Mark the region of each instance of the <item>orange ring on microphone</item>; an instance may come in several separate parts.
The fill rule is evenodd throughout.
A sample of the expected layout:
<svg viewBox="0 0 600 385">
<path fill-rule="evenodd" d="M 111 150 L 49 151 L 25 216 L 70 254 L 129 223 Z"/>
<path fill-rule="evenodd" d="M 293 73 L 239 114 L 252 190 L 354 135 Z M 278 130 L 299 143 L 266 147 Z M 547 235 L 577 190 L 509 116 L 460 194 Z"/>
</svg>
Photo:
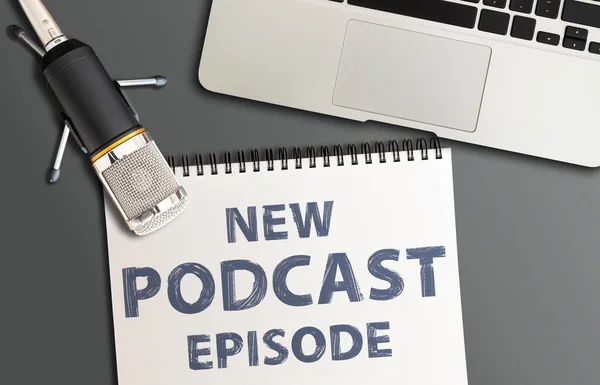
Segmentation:
<svg viewBox="0 0 600 385">
<path fill-rule="evenodd" d="M 133 137 L 145 132 L 145 128 L 140 128 L 121 138 L 110 145 L 91 158 L 91 162 L 93 163 L 100 158 L 121 144 L 125 142 Z"/>
</svg>

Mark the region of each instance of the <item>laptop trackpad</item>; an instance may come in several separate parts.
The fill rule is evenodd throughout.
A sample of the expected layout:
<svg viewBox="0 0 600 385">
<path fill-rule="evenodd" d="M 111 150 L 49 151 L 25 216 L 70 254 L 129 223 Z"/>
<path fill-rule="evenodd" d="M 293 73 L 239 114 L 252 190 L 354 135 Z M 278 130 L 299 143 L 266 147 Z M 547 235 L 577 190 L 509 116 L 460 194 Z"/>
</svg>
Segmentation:
<svg viewBox="0 0 600 385">
<path fill-rule="evenodd" d="M 335 105 L 443 127 L 472 132 L 476 129 L 491 53 L 490 47 L 358 21 L 352 19 L 348 24 L 333 100 Z"/>
</svg>

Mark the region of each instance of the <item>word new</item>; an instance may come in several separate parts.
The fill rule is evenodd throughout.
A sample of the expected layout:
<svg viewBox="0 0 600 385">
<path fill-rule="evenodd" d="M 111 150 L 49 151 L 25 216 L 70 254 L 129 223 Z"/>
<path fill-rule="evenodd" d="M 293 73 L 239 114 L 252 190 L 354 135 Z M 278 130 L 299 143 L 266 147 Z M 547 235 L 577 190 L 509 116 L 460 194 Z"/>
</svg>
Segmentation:
<svg viewBox="0 0 600 385">
<path fill-rule="evenodd" d="M 311 234 L 312 223 L 314 223 L 317 237 L 328 237 L 334 201 L 325 201 L 322 217 L 318 206 L 316 202 L 311 202 L 307 203 L 303 216 L 299 203 L 295 203 L 289 204 L 298 233 L 299 238 L 309 238 Z M 237 243 L 236 230 L 236 224 L 248 242 L 254 242 L 258 241 L 258 228 L 256 206 L 251 206 L 247 208 L 247 219 L 245 219 L 238 208 L 226 208 L 227 234 L 228 243 Z M 281 204 L 275 205 L 267 205 L 263 206 L 263 214 L 262 218 L 264 238 L 267 241 L 288 239 L 288 232 L 280 230 L 276 231 L 275 226 L 281 225 L 285 225 L 285 218 L 276 214 L 286 210 L 285 205 Z"/>
</svg>

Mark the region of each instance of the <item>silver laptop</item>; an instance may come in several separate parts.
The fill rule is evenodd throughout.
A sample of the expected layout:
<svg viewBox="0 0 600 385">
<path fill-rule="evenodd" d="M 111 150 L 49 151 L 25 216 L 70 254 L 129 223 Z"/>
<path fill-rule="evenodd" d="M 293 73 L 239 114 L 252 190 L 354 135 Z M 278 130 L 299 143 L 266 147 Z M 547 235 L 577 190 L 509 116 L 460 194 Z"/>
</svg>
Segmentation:
<svg viewBox="0 0 600 385">
<path fill-rule="evenodd" d="M 441 137 L 592 167 L 600 166 L 600 2 L 582 0 L 213 0 L 199 72 L 200 83 L 208 90 L 250 99 L 362 121 L 373 120 L 433 132 Z"/>
</svg>

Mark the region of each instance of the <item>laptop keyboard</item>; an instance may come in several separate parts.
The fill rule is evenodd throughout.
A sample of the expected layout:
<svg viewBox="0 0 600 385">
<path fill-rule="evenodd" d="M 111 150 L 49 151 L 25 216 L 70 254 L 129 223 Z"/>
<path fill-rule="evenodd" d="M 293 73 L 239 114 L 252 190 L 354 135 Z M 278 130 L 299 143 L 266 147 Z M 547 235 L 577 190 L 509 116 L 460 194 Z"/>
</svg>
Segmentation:
<svg viewBox="0 0 600 385">
<path fill-rule="evenodd" d="M 440 0 L 329 0 L 341 3 L 346 2 L 350 5 L 441 23 L 463 28 L 477 30 L 490 34 L 508 36 L 512 38 L 537 42 L 541 44 L 557 46 L 562 42 L 562 47 L 569 50 L 586 51 L 600 56 L 600 42 L 589 41 L 587 28 L 569 24 L 560 35 L 552 31 L 544 31 L 536 25 L 538 20 L 561 20 L 565 22 L 593 28 L 600 28 L 600 0 L 594 0 L 597 4 L 575 0 L 454 0 L 455 2 Z M 473 6 L 480 3 L 481 7 Z M 513 11 L 509 14 L 506 10 Z"/>
</svg>

